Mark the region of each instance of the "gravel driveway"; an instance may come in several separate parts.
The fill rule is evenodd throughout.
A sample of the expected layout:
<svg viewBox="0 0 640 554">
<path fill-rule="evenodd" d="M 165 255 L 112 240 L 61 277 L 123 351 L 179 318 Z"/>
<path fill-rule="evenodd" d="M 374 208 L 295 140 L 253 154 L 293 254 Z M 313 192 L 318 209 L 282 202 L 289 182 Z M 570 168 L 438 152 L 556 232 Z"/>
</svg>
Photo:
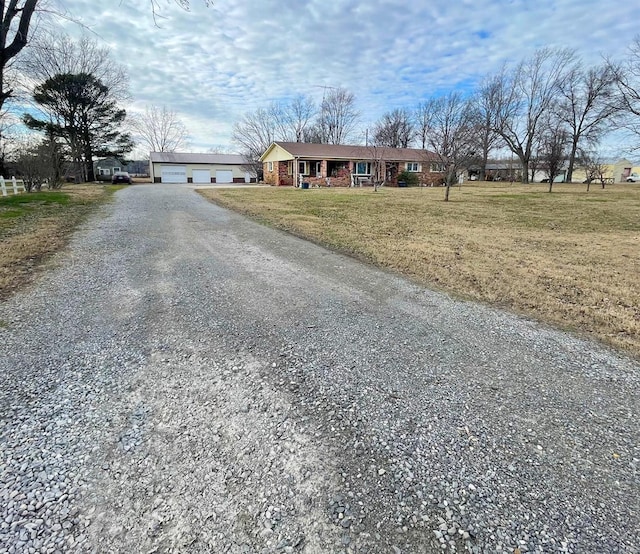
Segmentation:
<svg viewBox="0 0 640 554">
<path fill-rule="evenodd" d="M 594 344 L 502 312 L 449 297 L 255 223 L 206 202 L 188 187 L 130 186 L 89 222 L 36 286 L 0 305 L 0 552 L 346 553 L 529 552 L 640 553 L 639 400 L 640 365 Z"/>
</svg>

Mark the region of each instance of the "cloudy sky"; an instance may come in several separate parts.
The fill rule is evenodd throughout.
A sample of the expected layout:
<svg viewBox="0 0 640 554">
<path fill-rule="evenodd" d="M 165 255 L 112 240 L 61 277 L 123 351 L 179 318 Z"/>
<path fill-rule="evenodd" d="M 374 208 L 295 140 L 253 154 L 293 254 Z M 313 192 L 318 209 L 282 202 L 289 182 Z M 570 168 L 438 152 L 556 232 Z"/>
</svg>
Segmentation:
<svg viewBox="0 0 640 554">
<path fill-rule="evenodd" d="M 231 134 L 234 123 L 245 113 L 301 93 L 320 101 L 325 87 L 344 87 L 355 93 L 363 130 L 385 112 L 400 106 L 411 108 L 429 96 L 454 89 L 469 91 L 485 76 L 499 70 L 503 64 L 517 61 L 544 46 L 574 47 L 587 63 L 596 63 L 604 56 L 623 57 L 634 36 L 640 33 L 640 5 L 637 1 L 579 0 L 216 0 L 207 8 L 205 0 L 191 0 L 191 11 L 183 11 L 171 0 L 158 0 L 161 14 L 154 23 L 150 0 L 57 0 L 70 16 L 81 21 L 88 30 L 69 22 L 58 21 L 56 25 L 70 34 L 88 33 L 112 49 L 114 56 L 129 72 L 132 99 L 128 108 L 133 111 L 144 109 L 145 105 L 165 105 L 178 113 L 190 131 L 192 151 L 205 151 L 210 148 L 232 151 Z"/>
</svg>

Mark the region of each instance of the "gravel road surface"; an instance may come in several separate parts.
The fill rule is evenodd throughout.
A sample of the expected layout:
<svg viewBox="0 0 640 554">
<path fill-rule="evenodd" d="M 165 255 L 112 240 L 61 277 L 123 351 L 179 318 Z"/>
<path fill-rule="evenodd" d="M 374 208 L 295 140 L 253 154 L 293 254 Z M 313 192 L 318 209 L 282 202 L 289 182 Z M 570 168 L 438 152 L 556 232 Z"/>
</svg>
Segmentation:
<svg viewBox="0 0 640 554">
<path fill-rule="evenodd" d="M 209 203 L 186 186 L 131 186 L 89 221 L 36 285 L 0 305 L 0 552 L 201 553 L 364 553 L 503 552 L 640 553 L 639 363 L 591 343 L 522 318 L 421 288 L 403 279 L 252 222 Z"/>
</svg>

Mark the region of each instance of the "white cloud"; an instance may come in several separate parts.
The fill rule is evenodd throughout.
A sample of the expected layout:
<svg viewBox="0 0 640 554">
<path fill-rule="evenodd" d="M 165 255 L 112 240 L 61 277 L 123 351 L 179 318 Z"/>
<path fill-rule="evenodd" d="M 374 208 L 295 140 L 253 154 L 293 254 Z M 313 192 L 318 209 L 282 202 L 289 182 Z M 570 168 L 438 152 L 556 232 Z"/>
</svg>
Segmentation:
<svg viewBox="0 0 640 554">
<path fill-rule="evenodd" d="M 232 126 L 243 114 L 277 99 L 302 93 L 321 98 L 323 86 L 344 86 L 355 93 L 365 124 L 375 121 L 383 112 L 396 107 L 413 107 L 424 97 L 454 88 L 470 87 L 486 75 L 498 71 L 503 64 L 516 61 L 543 46 L 564 46 L 574 48 L 589 62 L 597 62 L 603 54 L 620 57 L 637 32 L 636 22 L 640 20 L 640 6 L 634 3 L 613 3 L 607 0 L 437 0 L 408 3 L 404 0 L 332 0 L 262 0 L 255 2 L 236 0 L 217 0 L 207 9 L 202 0 L 191 0 L 192 10 L 186 13 L 170 2 L 161 5 L 163 17 L 156 28 L 148 2 L 135 1 L 57 0 L 113 49 L 114 57 L 127 67 L 131 79 L 132 110 L 140 110 L 147 104 L 166 105 L 180 114 L 190 129 L 194 150 L 229 145 Z M 75 24 L 59 23 L 67 32 L 77 34 L 83 31 Z"/>
</svg>

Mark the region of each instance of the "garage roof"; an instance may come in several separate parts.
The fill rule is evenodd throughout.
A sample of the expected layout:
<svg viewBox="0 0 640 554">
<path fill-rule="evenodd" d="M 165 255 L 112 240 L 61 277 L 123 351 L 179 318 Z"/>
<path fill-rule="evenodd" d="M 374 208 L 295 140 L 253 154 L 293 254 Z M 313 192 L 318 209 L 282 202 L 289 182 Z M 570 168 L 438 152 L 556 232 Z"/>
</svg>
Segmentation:
<svg viewBox="0 0 640 554">
<path fill-rule="evenodd" d="M 159 152 L 150 152 L 150 158 L 151 162 L 160 163 L 193 164 L 213 164 L 236 165 L 246 165 L 247 162 L 243 155 L 231 154 L 195 153 Z"/>
</svg>

